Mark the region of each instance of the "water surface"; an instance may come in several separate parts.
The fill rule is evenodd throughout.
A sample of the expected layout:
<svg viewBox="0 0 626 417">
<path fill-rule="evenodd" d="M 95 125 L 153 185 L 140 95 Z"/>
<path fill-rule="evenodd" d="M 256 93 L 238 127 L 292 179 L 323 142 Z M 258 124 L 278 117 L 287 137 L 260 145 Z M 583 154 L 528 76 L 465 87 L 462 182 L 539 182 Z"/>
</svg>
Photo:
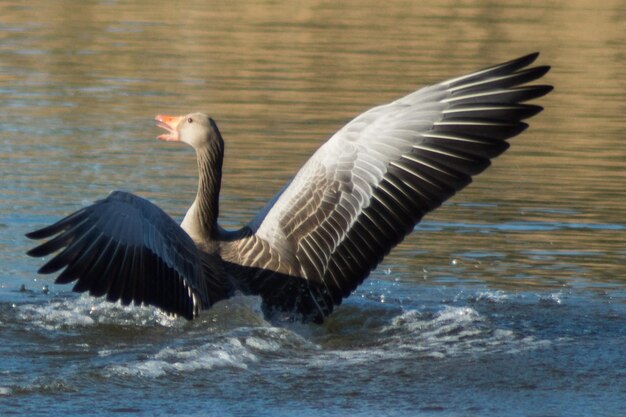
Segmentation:
<svg viewBox="0 0 626 417">
<path fill-rule="evenodd" d="M 626 415 L 626 247 L 625 243 L 626 151 L 623 140 L 626 88 L 624 2 L 508 2 L 504 5 L 479 0 L 468 2 L 339 2 L 243 2 L 208 5 L 204 2 L 6 1 L 0 4 L 0 306 L 0 415 L 248 415 L 591 416 Z M 191 323 L 165 316 L 151 308 L 125 308 L 77 294 L 34 272 L 42 262 L 23 255 L 32 244 L 23 235 L 119 188 L 150 198 L 179 220 L 196 192 L 196 165 L 190 148 L 155 141 L 154 114 L 206 111 L 217 120 L 227 145 L 221 208 L 223 226 L 236 229 L 250 219 L 325 139 L 358 113 L 431 83 L 537 50 L 541 51 L 540 63 L 554 66 L 545 80 L 557 89 L 540 102 L 546 108 L 477 181 L 424 220 L 323 326 L 268 322 L 259 311 L 259 299 L 242 297 L 220 304 Z"/>
</svg>

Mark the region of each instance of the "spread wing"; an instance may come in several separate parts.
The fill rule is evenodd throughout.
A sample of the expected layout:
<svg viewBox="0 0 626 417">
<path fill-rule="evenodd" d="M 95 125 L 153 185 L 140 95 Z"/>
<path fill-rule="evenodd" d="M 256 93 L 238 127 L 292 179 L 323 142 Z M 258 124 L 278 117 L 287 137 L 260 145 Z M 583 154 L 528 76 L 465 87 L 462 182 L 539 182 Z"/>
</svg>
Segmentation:
<svg viewBox="0 0 626 417">
<path fill-rule="evenodd" d="M 490 160 L 505 151 L 509 145 L 506 141 L 528 127 L 522 120 L 537 114 L 543 108 L 521 103 L 546 95 L 553 87 L 540 85 L 520 86 L 543 76 L 550 68 L 546 66 L 527 68 L 539 54 L 533 54 L 477 72 L 421 89 L 389 104 L 374 108 L 358 116 L 339 131 L 312 156 L 274 203 L 249 225 L 256 235 L 245 246 L 240 263 L 269 270 L 276 259 L 282 260 L 278 269 L 283 278 L 295 277 L 309 285 L 278 285 L 276 280 L 260 275 L 250 284 L 253 291 L 267 295 L 271 305 L 284 310 L 303 297 L 302 291 L 308 291 L 310 311 L 296 306 L 304 315 L 325 316 L 360 284 L 390 250 L 408 234 L 426 213 L 436 208 L 471 182 L 472 178 L 490 165 Z"/>
<path fill-rule="evenodd" d="M 144 303 L 157 306 L 168 312 L 183 316 L 189 319 L 193 318 L 201 308 L 206 308 L 223 296 L 222 284 L 213 276 L 203 256 L 192 240 L 171 217 L 149 201 L 126 192 L 115 191 L 106 198 L 80 210 L 52 225 L 26 235 L 33 239 L 53 238 L 28 252 L 31 256 L 40 257 L 61 251 L 39 269 L 39 273 L 50 274 L 65 268 L 56 279 L 56 283 L 63 284 L 75 281 L 74 291 L 81 292 L 87 291 L 94 296 L 106 296 L 109 301 L 121 300 L 123 305 Z"/>
</svg>

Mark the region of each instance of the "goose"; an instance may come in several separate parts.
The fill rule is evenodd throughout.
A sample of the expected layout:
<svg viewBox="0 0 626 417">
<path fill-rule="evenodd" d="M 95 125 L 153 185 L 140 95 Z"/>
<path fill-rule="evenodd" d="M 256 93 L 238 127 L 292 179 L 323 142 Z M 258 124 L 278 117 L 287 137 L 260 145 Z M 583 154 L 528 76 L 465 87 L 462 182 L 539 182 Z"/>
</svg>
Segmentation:
<svg viewBox="0 0 626 417">
<path fill-rule="evenodd" d="M 188 144 L 195 150 L 199 174 L 197 194 L 180 225 L 153 203 L 129 192 L 118 191 L 46 227 L 27 233 L 29 239 L 48 239 L 26 253 L 34 258 L 55 255 L 37 271 L 42 274 L 59 273 L 56 284 L 75 283 L 73 290 L 127 305 L 153 305 L 168 313 L 191 320 L 216 303 L 237 294 L 260 296 L 264 315 L 319 324 L 355 290 L 392 249 L 410 233 L 425 214 L 440 206 L 490 165 L 490 161 L 508 149 L 510 139 L 529 127 L 523 120 L 540 113 L 542 106 L 524 103 L 550 93 L 552 85 L 525 85 L 548 73 L 550 66 L 529 67 L 539 54 L 535 53 L 417 90 L 390 103 L 369 109 L 349 122 L 319 148 L 274 198 L 247 224 L 237 231 L 225 231 L 218 222 L 224 141 L 215 121 L 204 113 L 193 113 L 180 117 L 157 115 L 155 123 L 166 131 L 157 139 Z"/>
</svg>

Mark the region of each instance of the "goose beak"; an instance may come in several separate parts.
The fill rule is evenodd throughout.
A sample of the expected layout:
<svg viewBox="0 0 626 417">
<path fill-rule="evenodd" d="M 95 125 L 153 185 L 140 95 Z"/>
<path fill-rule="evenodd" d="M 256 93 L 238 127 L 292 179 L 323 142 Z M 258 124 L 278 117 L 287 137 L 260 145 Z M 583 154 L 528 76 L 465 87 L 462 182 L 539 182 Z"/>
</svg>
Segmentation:
<svg viewBox="0 0 626 417">
<path fill-rule="evenodd" d="M 177 127 L 183 116 L 177 117 L 178 116 L 158 115 L 154 118 L 157 122 L 157 126 L 163 128 L 168 132 L 158 136 L 157 139 L 165 141 L 180 141 L 178 132 Z"/>
</svg>

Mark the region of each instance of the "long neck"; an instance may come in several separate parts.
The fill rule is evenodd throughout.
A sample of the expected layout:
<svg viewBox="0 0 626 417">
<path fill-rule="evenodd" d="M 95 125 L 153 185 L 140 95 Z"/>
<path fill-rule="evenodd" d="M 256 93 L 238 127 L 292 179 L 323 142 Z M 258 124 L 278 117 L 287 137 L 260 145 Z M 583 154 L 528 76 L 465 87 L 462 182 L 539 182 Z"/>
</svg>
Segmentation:
<svg viewBox="0 0 626 417">
<path fill-rule="evenodd" d="M 200 242 L 207 243 L 217 238 L 219 231 L 217 220 L 219 212 L 219 196 L 221 184 L 222 165 L 224 152 L 224 145 L 221 137 L 218 133 L 218 137 L 206 144 L 196 149 L 199 177 L 197 195 L 191 207 L 188 211 L 181 225 L 184 230 L 186 230 L 195 241 Z"/>
</svg>

